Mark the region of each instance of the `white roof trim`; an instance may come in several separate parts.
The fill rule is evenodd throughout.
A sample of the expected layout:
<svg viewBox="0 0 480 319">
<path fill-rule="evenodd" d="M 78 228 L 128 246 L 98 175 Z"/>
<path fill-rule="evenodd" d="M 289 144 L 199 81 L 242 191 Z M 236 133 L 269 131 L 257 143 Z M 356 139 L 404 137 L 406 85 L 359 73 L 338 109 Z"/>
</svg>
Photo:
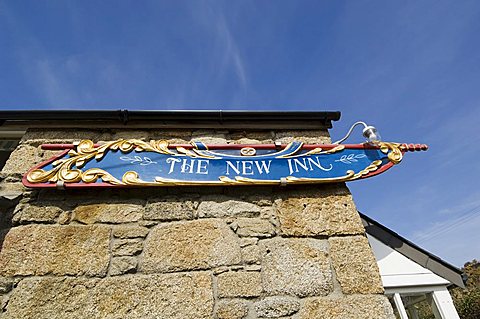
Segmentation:
<svg viewBox="0 0 480 319">
<path fill-rule="evenodd" d="M 451 284 L 451 282 L 437 275 L 428 269 L 411 260 L 380 241 L 371 235 L 367 235 L 370 244 L 374 253 L 380 272 L 384 288 L 397 287 L 421 286 L 444 285 L 446 286 Z"/>
</svg>

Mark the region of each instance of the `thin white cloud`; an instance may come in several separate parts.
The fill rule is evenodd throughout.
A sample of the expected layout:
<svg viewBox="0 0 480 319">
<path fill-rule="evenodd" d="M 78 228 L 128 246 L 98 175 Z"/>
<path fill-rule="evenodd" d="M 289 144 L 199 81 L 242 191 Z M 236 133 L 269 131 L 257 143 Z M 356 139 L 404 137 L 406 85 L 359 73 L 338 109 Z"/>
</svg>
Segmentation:
<svg viewBox="0 0 480 319">
<path fill-rule="evenodd" d="M 469 218 L 465 219 L 458 218 L 449 220 L 441 223 L 437 223 L 421 232 L 417 232 L 413 241 L 427 250 L 460 267 L 466 262 L 480 256 L 480 231 L 480 210 L 477 210 L 475 214 L 471 214 Z"/>
<path fill-rule="evenodd" d="M 245 89 L 247 85 L 247 80 L 246 73 L 243 60 L 241 56 L 240 51 L 236 42 L 225 19 L 224 13 L 219 13 L 217 17 L 217 21 L 216 25 L 218 34 L 224 44 L 224 50 L 226 58 L 229 64 L 231 64 L 239 81 L 241 84 L 243 89 Z"/>
<path fill-rule="evenodd" d="M 56 105 L 60 107 L 64 107 L 74 105 L 78 100 L 67 87 L 66 82 L 64 82 L 61 75 L 59 73 L 63 71 L 59 69 L 64 67 L 59 65 L 55 66 L 47 59 L 33 61 L 34 71 L 32 77 L 36 79 L 35 82 L 39 87 L 39 91 L 42 92 L 46 99 L 47 105 Z"/>
<path fill-rule="evenodd" d="M 206 34 L 212 34 L 214 37 L 213 47 L 208 49 L 215 53 L 215 57 L 213 60 L 207 59 L 214 63 L 207 66 L 211 69 L 206 72 L 211 74 L 213 79 L 217 81 L 222 81 L 222 79 L 229 71 L 233 71 L 243 91 L 248 88 L 248 77 L 246 69 L 246 63 L 238 44 L 238 42 L 233 33 L 230 25 L 231 23 L 226 16 L 223 8 L 219 5 L 210 5 L 208 3 L 202 3 L 202 6 L 193 8 L 192 15 L 205 30 Z"/>
</svg>

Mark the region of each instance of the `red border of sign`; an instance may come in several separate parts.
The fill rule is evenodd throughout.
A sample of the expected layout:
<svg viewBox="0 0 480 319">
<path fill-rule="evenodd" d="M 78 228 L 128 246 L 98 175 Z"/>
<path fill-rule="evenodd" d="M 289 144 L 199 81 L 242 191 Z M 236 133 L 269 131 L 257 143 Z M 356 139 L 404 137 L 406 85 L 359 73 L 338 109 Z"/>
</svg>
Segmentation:
<svg viewBox="0 0 480 319">
<path fill-rule="evenodd" d="M 75 144 L 44 144 L 40 146 L 44 150 L 63 150 L 63 151 L 51 158 L 38 164 L 30 169 L 22 178 L 22 182 L 26 187 L 35 188 L 57 188 L 57 185 L 53 183 L 49 184 L 46 183 L 36 184 L 28 182 L 26 177 L 30 171 L 34 170 L 51 163 L 67 154 L 70 150 L 75 148 Z M 207 145 L 208 149 L 212 150 L 241 149 L 247 147 L 251 147 L 257 149 L 282 149 L 288 145 L 284 144 L 278 146 L 274 144 L 217 144 L 215 145 Z M 108 188 L 132 188 L 132 186 L 126 185 L 114 185 L 102 182 L 100 183 L 92 183 L 88 184 L 84 183 L 66 183 L 62 186 L 67 189 L 99 187 Z M 407 151 L 424 151 L 428 149 L 428 146 L 424 144 L 402 144 L 403 149 L 402 156 Z M 374 176 L 380 174 L 389 169 L 394 165 L 391 161 L 377 170 L 369 173 L 359 178 L 362 179 Z M 302 148 L 308 150 L 314 149 L 320 147 L 327 150 L 338 146 L 338 144 L 306 144 L 302 146 Z M 368 144 L 342 144 L 347 149 L 379 149 L 376 146 Z M 195 146 L 191 144 L 172 144 L 167 147 L 175 150 L 178 147 L 182 147 L 186 149 L 191 149 Z M 95 144 L 95 148 L 101 145 L 99 144 Z"/>
</svg>

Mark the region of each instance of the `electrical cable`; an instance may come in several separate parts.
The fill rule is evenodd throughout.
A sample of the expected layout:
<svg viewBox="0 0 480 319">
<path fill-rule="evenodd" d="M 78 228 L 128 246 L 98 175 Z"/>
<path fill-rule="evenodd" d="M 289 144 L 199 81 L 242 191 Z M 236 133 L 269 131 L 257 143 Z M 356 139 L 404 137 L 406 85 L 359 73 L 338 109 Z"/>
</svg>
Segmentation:
<svg viewBox="0 0 480 319">
<path fill-rule="evenodd" d="M 472 219 L 477 217 L 480 212 L 480 204 L 464 214 L 452 223 L 443 225 L 436 229 L 432 232 L 420 237 L 418 240 L 422 242 L 427 242 L 439 236 L 449 232 L 463 225 Z"/>
<path fill-rule="evenodd" d="M 480 206 L 479 204 L 471 209 L 463 213 L 456 219 L 454 223 L 446 224 L 440 226 L 430 233 L 420 236 L 419 240 L 421 240 L 425 239 L 434 235 L 438 232 L 442 232 L 443 230 L 448 228 L 457 223 L 460 222 L 466 218 L 469 218 L 469 216 L 476 213 L 475 210 L 477 210 Z"/>
<path fill-rule="evenodd" d="M 334 144 L 339 144 L 346 140 L 351 134 L 353 130 L 356 126 L 362 124 L 366 129 L 367 125 L 365 122 L 361 121 L 357 121 L 352 125 L 346 135 L 341 139 L 333 143 Z"/>
</svg>

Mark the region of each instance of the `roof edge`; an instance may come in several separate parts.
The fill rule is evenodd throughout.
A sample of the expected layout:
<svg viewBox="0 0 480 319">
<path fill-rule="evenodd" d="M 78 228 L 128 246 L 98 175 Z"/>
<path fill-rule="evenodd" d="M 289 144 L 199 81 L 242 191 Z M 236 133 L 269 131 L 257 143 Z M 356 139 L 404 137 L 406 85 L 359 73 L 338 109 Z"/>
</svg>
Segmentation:
<svg viewBox="0 0 480 319">
<path fill-rule="evenodd" d="M 142 126 L 154 123 L 158 127 L 183 127 L 187 126 L 198 128 L 221 127 L 226 128 L 243 128 L 246 124 L 248 128 L 288 128 L 293 129 L 332 128 L 332 122 L 340 119 L 341 113 L 337 111 L 276 111 L 206 110 L 134 110 L 120 109 L 118 110 L 14 110 L 0 111 L 0 125 L 47 127 L 62 125 L 67 127 L 85 124 L 101 124 L 107 127 Z"/>
<path fill-rule="evenodd" d="M 367 233 L 401 254 L 438 275 L 446 279 L 455 285 L 461 288 L 465 288 L 465 284 L 466 278 L 461 270 L 457 267 L 449 263 L 437 256 L 427 251 L 390 229 L 362 213 L 358 211 L 365 229 Z"/>
</svg>

